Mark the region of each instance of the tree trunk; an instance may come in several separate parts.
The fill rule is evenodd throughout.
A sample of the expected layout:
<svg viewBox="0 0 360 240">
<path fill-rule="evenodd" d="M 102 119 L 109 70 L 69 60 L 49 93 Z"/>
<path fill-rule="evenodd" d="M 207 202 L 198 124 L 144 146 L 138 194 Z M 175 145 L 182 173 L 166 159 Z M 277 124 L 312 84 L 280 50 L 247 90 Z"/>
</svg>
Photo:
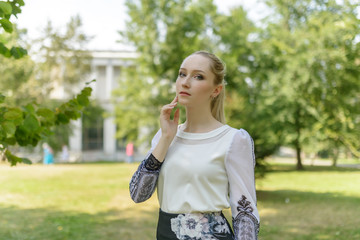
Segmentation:
<svg viewBox="0 0 360 240">
<path fill-rule="evenodd" d="M 296 169 L 299 170 L 304 170 L 303 163 L 302 165 L 301 152 L 301 147 L 299 146 L 297 146 L 296 149 L 297 162 Z"/>
<path fill-rule="evenodd" d="M 301 115 L 300 110 L 300 106 L 297 106 L 297 108 L 295 114 L 295 122 L 296 134 L 295 145 L 297 158 L 297 162 L 296 169 L 299 170 L 304 170 L 304 168 L 302 163 L 301 154 L 301 146 L 300 142 L 301 130 L 300 119 Z"/>
<path fill-rule="evenodd" d="M 337 165 L 337 161 L 339 156 L 339 149 L 336 145 L 336 147 L 334 147 L 333 152 L 333 161 L 332 166 L 336 166 Z"/>
</svg>

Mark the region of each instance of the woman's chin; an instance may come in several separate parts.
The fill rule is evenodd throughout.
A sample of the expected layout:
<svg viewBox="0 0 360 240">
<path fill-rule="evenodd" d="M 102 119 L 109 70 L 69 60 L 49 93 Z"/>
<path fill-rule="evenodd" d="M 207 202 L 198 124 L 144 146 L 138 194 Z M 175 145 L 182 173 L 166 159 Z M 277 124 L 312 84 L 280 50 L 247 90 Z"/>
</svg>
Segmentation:
<svg viewBox="0 0 360 240">
<path fill-rule="evenodd" d="M 183 99 L 179 98 L 178 101 L 178 105 L 185 106 L 187 106 L 189 103 L 190 102 Z"/>
</svg>

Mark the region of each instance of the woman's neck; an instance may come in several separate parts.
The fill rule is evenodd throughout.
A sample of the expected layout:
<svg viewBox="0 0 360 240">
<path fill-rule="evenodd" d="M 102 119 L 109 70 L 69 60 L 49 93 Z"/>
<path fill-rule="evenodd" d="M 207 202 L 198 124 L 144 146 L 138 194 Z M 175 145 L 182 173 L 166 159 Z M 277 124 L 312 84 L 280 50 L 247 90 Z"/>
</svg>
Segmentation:
<svg viewBox="0 0 360 240">
<path fill-rule="evenodd" d="M 196 108 L 188 108 L 190 107 L 186 108 L 186 120 L 184 124 L 183 125 L 182 130 L 185 132 L 198 133 L 202 133 L 211 131 L 222 126 L 223 124 L 214 118 L 211 113 L 210 110 L 203 108 L 200 109 Z"/>
</svg>

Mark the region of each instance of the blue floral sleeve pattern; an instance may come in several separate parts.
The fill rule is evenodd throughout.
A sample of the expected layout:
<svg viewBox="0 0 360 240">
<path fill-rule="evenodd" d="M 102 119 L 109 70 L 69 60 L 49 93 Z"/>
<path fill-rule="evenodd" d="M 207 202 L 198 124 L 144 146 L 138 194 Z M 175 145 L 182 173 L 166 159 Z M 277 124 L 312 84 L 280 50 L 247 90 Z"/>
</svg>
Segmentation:
<svg viewBox="0 0 360 240">
<path fill-rule="evenodd" d="M 240 240 L 256 240 L 258 239 L 259 227 L 260 226 L 256 218 L 253 214 L 253 209 L 250 202 L 246 200 L 248 199 L 243 195 L 241 200 L 238 201 L 238 205 L 237 209 L 239 212 L 237 216 L 232 218 L 233 226 L 235 237 L 235 239 Z"/>
<path fill-rule="evenodd" d="M 142 161 L 137 170 L 134 174 L 130 182 L 129 188 L 131 197 L 135 203 L 139 203 L 144 201 L 150 198 L 154 192 L 156 187 L 157 181 L 162 163 L 155 158 L 151 153 L 146 159 Z"/>
<path fill-rule="evenodd" d="M 230 203 L 232 214 L 232 218 L 235 240 L 257 240 L 260 226 L 260 219 L 257 207 L 254 168 L 255 164 L 254 145 L 252 138 L 244 129 L 240 129 L 235 134 L 227 155 L 227 158 L 225 164 L 229 182 L 229 191 Z"/>
</svg>

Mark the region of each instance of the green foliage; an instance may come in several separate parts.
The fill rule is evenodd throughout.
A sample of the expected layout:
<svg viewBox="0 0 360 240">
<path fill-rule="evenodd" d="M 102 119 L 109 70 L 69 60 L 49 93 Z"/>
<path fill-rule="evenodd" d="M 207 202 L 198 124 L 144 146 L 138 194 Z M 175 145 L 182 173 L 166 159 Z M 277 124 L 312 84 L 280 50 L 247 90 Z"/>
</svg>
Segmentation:
<svg viewBox="0 0 360 240">
<path fill-rule="evenodd" d="M 300 153 L 307 146 L 312 145 L 312 152 L 320 151 L 320 146 L 317 141 L 328 141 L 327 147 L 333 146 L 336 141 L 346 147 L 355 149 L 360 147 L 354 139 L 360 137 L 359 132 L 354 127 L 359 118 L 358 100 L 360 87 L 359 80 L 359 63 L 356 59 L 359 53 L 359 44 L 356 38 L 360 35 L 359 20 L 355 12 L 356 6 L 347 2 L 340 4 L 335 1 L 300 1 L 294 0 L 290 2 L 267 1 L 270 7 L 274 9 L 276 18 L 268 20 L 268 25 L 259 36 L 259 48 L 261 45 L 261 51 L 256 52 L 255 58 L 257 65 L 253 70 L 252 79 L 263 78 L 267 87 L 261 89 L 261 95 L 265 96 L 267 102 L 266 107 L 274 110 L 273 120 L 282 128 L 286 135 L 284 144 L 292 145 L 298 152 L 298 168 L 302 168 Z"/>
<path fill-rule="evenodd" d="M 38 93 L 33 94 L 34 90 L 29 90 L 32 88 L 30 83 L 34 77 L 36 63 L 27 55 L 15 60 L 10 59 L 6 56 L 0 55 L 0 88 L 3 93 L 7 96 L 6 101 L 9 104 L 14 106 L 23 104 L 24 102 L 28 102 L 32 100 L 36 97 L 38 97 Z M 22 41 L 25 36 L 25 31 L 20 30 L 15 27 L 13 32 L 10 34 L 4 33 L 0 35 L 0 41 L 2 40 L 10 44 L 17 44 Z"/>
<path fill-rule="evenodd" d="M 261 74 L 256 70 L 258 62 L 255 61 L 256 53 L 262 49 L 256 42 L 249 41 L 249 37 L 260 31 L 248 18 L 246 12 L 242 7 L 232 8 L 229 15 L 222 15 L 217 17 L 215 27 L 215 34 L 219 36 L 219 43 L 222 47 L 218 54 L 223 59 L 226 64 L 226 69 L 227 73 L 225 79 L 227 83 L 226 90 L 226 97 L 225 110 L 229 125 L 238 128 L 243 128 L 247 130 L 253 138 L 255 145 L 255 154 L 257 162 L 257 169 L 261 174 L 264 169 L 263 159 L 268 156 L 274 153 L 282 143 L 282 134 L 274 118 L 275 114 L 271 109 L 267 108 L 265 103 L 267 99 L 261 90 L 265 83 L 265 79 L 261 77 L 254 77 L 253 73 Z M 225 28 L 221 26 L 228 26 Z"/>
<path fill-rule="evenodd" d="M 21 13 L 21 7 L 25 5 L 23 0 L 8 0 L 7 2 L 3 1 L 0 1 L 0 26 L 8 33 L 12 33 L 14 29 L 13 25 L 9 19 L 13 14 L 16 18 L 18 13 Z M 4 43 L 0 42 L 0 55 L 2 55 L 8 58 L 13 57 L 17 59 L 21 58 L 27 54 L 27 50 L 21 47 L 16 47 L 14 46 L 10 48 L 7 47 Z"/>
<path fill-rule="evenodd" d="M 92 89 L 89 87 L 85 87 L 78 95 L 54 109 L 49 109 L 33 103 L 20 107 L 9 107 L 4 102 L 4 98 L 2 95 L 0 106 L 0 151 L 5 153 L 7 159 L 13 166 L 20 162 L 26 163 L 30 163 L 29 159 L 16 157 L 9 151 L 8 147 L 15 145 L 25 146 L 29 145 L 36 146 L 39 141 L 45 137 L 51 135 L 51 127 L 62 124 L 68 124 L 72 120 L 78 119 L 81 115 L 82 109 L 89 104 L 89 99 Z"/>
<path fill-rule="evenodd" d="M 8 33 L 0 34 L 0 50 L 2 54 L 0 58 L 0 69 L 1 75 L 0 86 L 6 97 L 1 94 L 0 117 L 0 150 L 11 164 L 15 165 L 20 162 L 30 163 L 29 159 L 16 157 L 8 148 L 15 145 L 24 146 L 35 146 L 41 141 L 46 141 L 54 143 L 52 134 L 56 133 L 57 143 L 52 146 L 57 150 L 61 144 L 65 143 L 71 131 L 68 125 L 71 120 L 80 118 L 83 108 L 88 105 L 92 89 L 87 86 L 75 97 L 60 105 L 48 107 L 49 103 L 54 102 L 48 100 L 49 93 L 56 84 L 66 86 L 65 90 L 72 89 L 74 84 L 78 84 L 90 70 L 90 56 L 81 48 L 88 39 L 80 30 L 82 20 L 78 17 L 70 19 L 65 36 L 53 30 L 49 22 L 45 36 L 41 41 L 50 42 L 50 45 L 46 45 L 41 49 L 39 59 L 46 60 L 42 64 L 34 63 L 28 56 L 24 56 L 25 50 L 15 47 L 9 50 L 4 44 L 15 44 L 19 42 L 25 31 L 9 25 L 7 21 L 2 19 L 2 25 Z M 19 7 L 24 5 L 22 1 L 0 2 L 1 12 L 9 13 L 9 5 L 12 10 L 11 14 L 15 15 L 21 12 Z M 14 61 L 8 58 L 12 56 L 18 60 Z M 9 15 L 0 15 L 9 20 Z M 40 105 L 35 102 L 44 102 L 44 105 Z M 69 95 L 73 91 L 67 91 Z"/>
<path fill-rule="evenodd" d="M 144 0 L 127 2 L 129 17 L 128 28 L 122 35 L 127 43 L 133 44 L 139 54 L 132 68 L 127 69 L 120 81 L 120 87 L 113 92 L 116 99 L 116 120 L 119 127 L 118 137 L 136 139 L 143 136 L 138 132 L 144 128 L 151 130 L 146 137 L 151 136 L 158 128 L 158 114 L 160 106 L 171 101 L 174 91 L 173 81 L 176 77 L 177 69 L 183 58 L 193 51 L 203 49 L 213 52 L 220 56 L 227 65 L 227 80 L 226 114 L 229 124 L 234 127 L 245 128 L 254 139 L 257 161 L 261 166 L 261 160 L 276 152 L 279 147 L 285 145 L 295 148 L 298 156 L 297 168 L 302 169 L 301 156 L 303 152 L 312 154 L 325 149 L 333 149 L 334 160 L 341 148 L 350 149 L 355 156 L 359 156 L 359 110 L 360 75 L 359 46 L 360 27 L 358 13 L 360 7 L 351 1 L 299 0 L 283 1 L 271 0 L 265 1 L 273 14 L 263 20 L 261 27 L 256 27 L 254 23 L 248 19 L 246 11 L 240 7 L 232 9 L 228 15 L 219 13 L 211 1 L 166 1 Z"/>
<path fill-rule="evenodd" d="M 36 40 L 34 45 L 36 46 L 40 45 L 38 50 L 34 51 L 33 54 L 39 61 L 37 64 L 36 81 L 31 82 L 39 89 L 41 89 L 40 95 L 48 95 L 56 85 L 63 87 L 66 93 L 74 94 L 74 86 L 88 77 L 91 69 L 91 57 L 89 52 L 84 48 L 91 38 L 82 32 L 82 22 L 80 16 L 73 16 L 67 24 L 64 32 L 58 30 L 53 27 L 51 22 L 49 21 L 46 26 L 41 37 Z"/>
</svg>

